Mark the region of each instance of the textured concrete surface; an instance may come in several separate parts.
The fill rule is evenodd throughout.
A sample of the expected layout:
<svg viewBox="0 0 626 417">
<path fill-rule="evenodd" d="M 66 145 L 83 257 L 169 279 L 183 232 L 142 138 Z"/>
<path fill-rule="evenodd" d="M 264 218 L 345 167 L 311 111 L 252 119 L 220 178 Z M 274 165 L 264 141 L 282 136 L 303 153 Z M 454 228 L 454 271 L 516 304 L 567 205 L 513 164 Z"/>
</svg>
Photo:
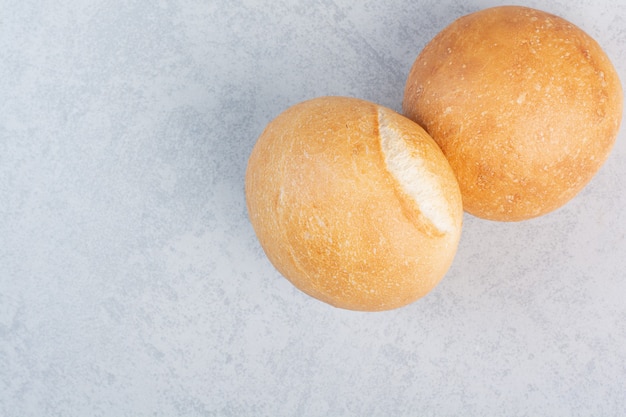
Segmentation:
<svg viewBox="0 0 626 417">
<path fill-rule="evenodd" d="M 460 15 L 499 3 L 494 1 L 374 1 L 314 0 L 305 2 L 247 1 L 41 1 L 0 1 L 0 415 L 5 416 L 392 416 L 618 416 L 626 411 L 626 210 L 626 131 L 624 127 L 607 163 L 584 191 L 564 208 L 537 220 L 510 224 L 487 222 L 468 216 L 456 260 L 441 284 L 425 298 L 400 310 L 371 314 L 334 309 L 299 292 L 271 268 L 248 223 L 242 186 L 248 154 L 267 122 L 290 105 L 315 96 L 334 94 L 364 98 L 399 110 L 406 75 L 419 50 L 442 28 Z M 626 4 L 614 2 L 528 0 L 527 4 L 561 15 L 583 28 L 604 47 L 626 81 Z"/>
</svg>

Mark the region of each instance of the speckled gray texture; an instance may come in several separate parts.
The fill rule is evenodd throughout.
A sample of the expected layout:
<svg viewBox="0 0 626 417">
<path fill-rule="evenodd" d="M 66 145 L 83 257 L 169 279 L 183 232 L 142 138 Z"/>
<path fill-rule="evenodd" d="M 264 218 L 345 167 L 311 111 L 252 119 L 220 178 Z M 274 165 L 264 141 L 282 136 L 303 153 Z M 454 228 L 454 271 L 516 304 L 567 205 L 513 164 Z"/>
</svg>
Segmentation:
<svg viewBox="0 0 626 417">
<path fill-rule="evenodd" d="M 626 131 L 623 127 L 610 159 L 586 189 L 566 207 L 539 219 L 509 225 L 467 217 L 456 261 L 442 283 L 424 299 L 396 311 L 370 314 L 334 309 L 297 291 L 273 269 L 261 250 L 246 216 L 243 181 L 248 154 L 267 122 L 288 106 L 315 96 L 333 94 L 361 97 L 399 110 L 406 75 L 417 54 L 432 36 L 458 16 L 497 3 L 493 1 L 309 1 L 300 3 L 268 1 L 0 1 L 0 416 L 618 416 L 626 411 Z M 561 1 L 546 3 L 534 0 L 524 3 L 559 14 L 580 26 L 601 43 L 626 81 L 626 5 L 622 2 Z"/>
</svg>

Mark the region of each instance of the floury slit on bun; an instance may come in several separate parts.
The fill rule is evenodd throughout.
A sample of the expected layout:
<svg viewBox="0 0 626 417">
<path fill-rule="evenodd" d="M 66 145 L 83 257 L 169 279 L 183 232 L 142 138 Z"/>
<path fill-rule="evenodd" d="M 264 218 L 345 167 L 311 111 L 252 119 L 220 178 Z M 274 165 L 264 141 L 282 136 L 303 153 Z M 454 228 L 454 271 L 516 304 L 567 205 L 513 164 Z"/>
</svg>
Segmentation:
<svg viewBox="0 0 626 417">
<path fill-rule="evenodd" d="M 438 146 L 420 126 L 394 111 L 363 100 L 343 97 L 320 97 L 296 105 L 286 110 L 270 123 L 258 139 L 249 158 L 245 181 L 246 202 L 251 223 L 268 258 L 277 269 L 298 288 L 313 297 L 340 308 L 367 311 L 389 310 L 409 304 L 432 290 L 448 270 L 456 252 L 461 233 L 463 212 L 459 187 L 450 166 Z"/>
<path fill-rule="evenodd" d="M 518 221 L 543 215 L 560 207 L 573 198 L 594 176 L 606 160 L 617 136 L 622 117 L 623 93 L 616 71 L 603 50 L 592 38 L 570 22 L 548 13 L 524 7 L 506 6 L 487 9 L 459 18 L 437 35 L 418 56 L 408 76 L 403 103 L 403 113 L 422 126 L 440 146 L 459 180 L 465 211 L 482 218 L 504 221 Z"/>
</svg>

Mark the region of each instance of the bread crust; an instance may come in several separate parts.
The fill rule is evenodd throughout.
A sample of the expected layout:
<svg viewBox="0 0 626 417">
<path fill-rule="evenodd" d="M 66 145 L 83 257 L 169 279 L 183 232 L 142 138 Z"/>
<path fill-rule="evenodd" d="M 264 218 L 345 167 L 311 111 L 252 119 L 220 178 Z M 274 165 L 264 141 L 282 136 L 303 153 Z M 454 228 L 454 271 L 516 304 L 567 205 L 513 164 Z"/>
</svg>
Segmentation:
<svg viewBox="0 0 626 417">
<path fill-rule="evenodd" d="M 425 295 L 440 281 L 452 262 L 460 237 L 462 221 L 462 205 L 457 182 L 447 161 L 435 143 L 421 127 L 397 113 L 364 100 L 342 97 L 320 97 L 296 105 L 286 110 L 270 123 L 255 144 L 248 163 L 245 188 L 249 217 L 265 253 L 274 266 L 300 290 L 331 305 L 352 310 L 377 311 L 401 307 Z M 423 157 L 425 174 L 435 176 L 437 189 L 445 199 L 446 220 L 450 222 L 450 230 L 441 231 L 419 208 L 420 203 L 413 200 L 387 167 L 381 148 L 381 117 L 385 119 L 385 128 L 400 132 L 405 143 L 409 144 L 414 157 Z"/>
<path fill-rule="evenodd" d="M 451 164 L 461 187 L 465 211 L 490 220 L 517 221 L 537 217 L 559 208 L 580 192 L 602 166 L 611 151 L 621 123 L 623 103 L 623 92 L 616 70 L 597 42 L 573 24 L 557 16 L 538 10 L 516 6 L 504 6 L 487 9 L 459 18 L 437 35 L 418 56 L 409 73 L 403 101 L 403 113 L 424 127 L 440 146 Z"/>
</svg>

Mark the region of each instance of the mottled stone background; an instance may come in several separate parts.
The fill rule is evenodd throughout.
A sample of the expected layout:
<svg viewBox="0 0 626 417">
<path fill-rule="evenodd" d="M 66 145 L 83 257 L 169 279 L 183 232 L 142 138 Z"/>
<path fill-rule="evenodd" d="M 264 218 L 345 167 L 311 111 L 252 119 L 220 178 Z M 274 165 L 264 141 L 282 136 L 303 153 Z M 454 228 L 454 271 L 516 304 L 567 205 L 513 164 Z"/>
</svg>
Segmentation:
<svg viewBox="0 0 626 417">
<path fill-rule="evenodd" d="M 247 219 L 242 182 L 250 150 L 266 124 L 288 106 L 318 95 L 358 96 L 399 110 L 405 78 L 413 61 L 426 42 L 455 18 L 499 1 L 377 1 L 317 0 L 294 2 L 262 0 L 0 1 L 0 416 L 618 416 L 626 411 L 626 131 L 624 127 L 608 162 L 584 191 L 567 206 L 538 220 L 509 224 L 487 222 L 466 215 L 464 232 L 456 260 L 443 282 L 425 298 L 400 310 L 373 314 L 337 310 L 297 292 L 267 261 Z M 615 1 L 528 1 L 524 4 L 554 12 L 576 23 L 600 42 L 626 82 L 626 3 Z"/>
</svg>

